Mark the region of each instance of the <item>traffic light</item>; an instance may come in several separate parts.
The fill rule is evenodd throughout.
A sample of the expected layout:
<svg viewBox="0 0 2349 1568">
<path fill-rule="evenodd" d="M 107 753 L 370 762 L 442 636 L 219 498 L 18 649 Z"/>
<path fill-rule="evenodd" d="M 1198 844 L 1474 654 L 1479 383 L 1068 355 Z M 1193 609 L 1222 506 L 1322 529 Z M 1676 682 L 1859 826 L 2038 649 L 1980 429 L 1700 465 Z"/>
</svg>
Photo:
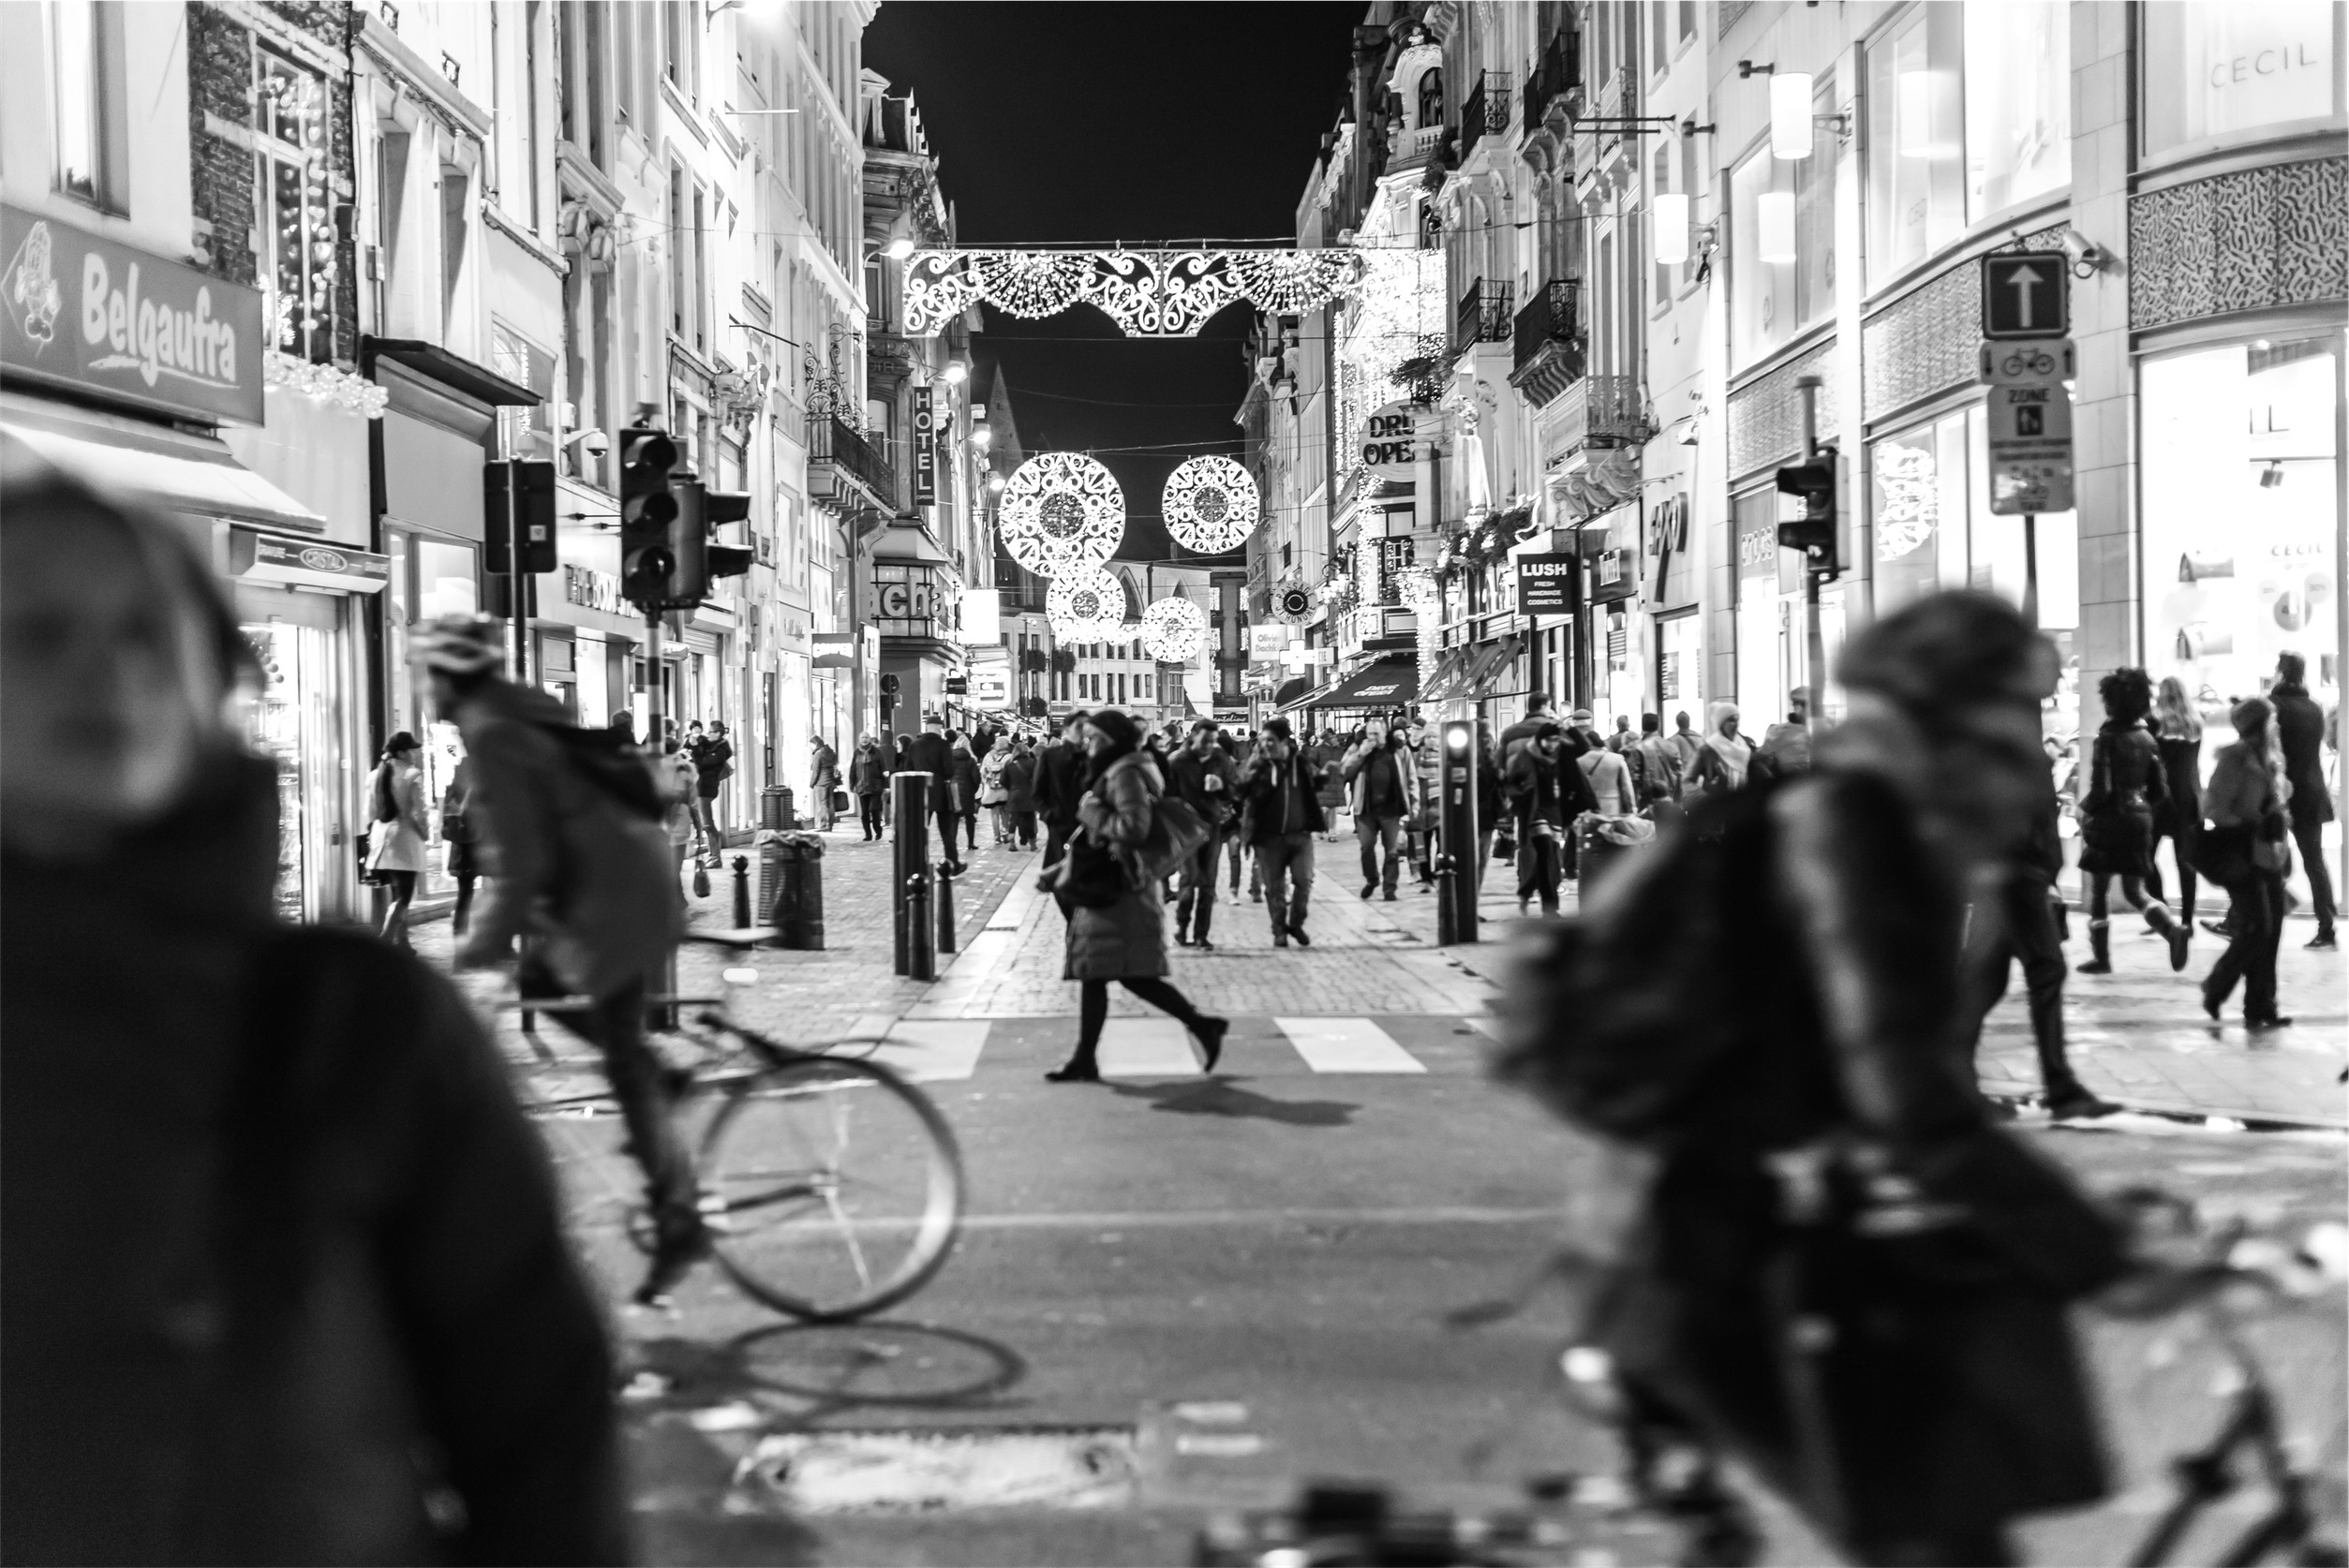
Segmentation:
<svg viewBox="0 0 2349 1568">
<path fill-rule="evenodd" d="M 656 615 L 665 605 L 675 564 L 671 541 L 671 526 L 678 514 L 678 503 L 671 489 L 671 471 L 677 460 L 676 446 L 663 431 L 639 425 L 621 432 L 621 545 L 623 595 L 643 613 Z"/>
<path fill-rule="evenodd" d="M 1800 498 L 1805 513 L 1800 520 L 1778 523 L 1776 535 L 1780 548 L 1804 551 L 1806 570 L 1820 577 L 1832 578 L 1840 573 L 1836 515 L 1836 454 L 1832 448 L 1820 450 L 1812 460 L 1779 468 L 1777 472 L 1777 490 Z"/>
<path fill-rule="evenodd" d="M 668 543 L 672 564 L 663 602 L 667 608 L 690 609 L 703 602 L 714 579 L 746 572 L 751 563 L 751 550 L 711 543 L 711 531 L 718 525 L 746 520 L 751 498 L 748 493 L 710 491 L 697 479 L 684 478 L 676 481 L 673 491 L 678 509 L 669 526 Z"/>
<path fill-rule="evenodd" d="M 486 571 L 496 575 L 511 572 L 511 540 L 517 525 L 523 541 L 524 571 L 533 574 L 554 572 L 558 567 L 556 527 L 556 479 L 554 463 L 542 460 L 492 461 L 484 466 L 484 552 Z M 519 514 L 511 520 L 507 510 L 510 494 Z"/>
</svg>

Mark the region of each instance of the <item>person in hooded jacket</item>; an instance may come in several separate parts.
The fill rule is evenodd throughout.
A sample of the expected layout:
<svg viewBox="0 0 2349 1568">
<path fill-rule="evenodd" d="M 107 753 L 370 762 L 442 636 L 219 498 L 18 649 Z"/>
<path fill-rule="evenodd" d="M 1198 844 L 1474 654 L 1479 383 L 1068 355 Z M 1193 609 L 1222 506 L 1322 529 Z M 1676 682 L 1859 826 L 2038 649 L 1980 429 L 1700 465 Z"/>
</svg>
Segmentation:
<svg viewBox="0 0 2349 1568">
<path fill-rule="evenodd" d="M 873 842 L 885 837 L 885 803 L 888 788 L 889 770 L 877 738 L 870 733 L 861 737 L 850 767 L 850 787 L 857 801 L 864 842 Z"/>
<path fill-rule="evenodd" d="M 505 1063 L 452 985 L 412 954 L 345 927 L 282 924 L 277 768 L 241 745 L 231 696 L 260 673 L 227 598 L 178 526 L 72 479 L 0 436 L 0 716 L 12 741 L 0 760 L 0 1502 L 8 1561 L 30 1562 L 625 1562 L 632 1552 L 604 1328 L 566 1243 L 546 1149 L 515 1104 Z"/>
<path fill-rule="evenodd" d="M 1563 847 L 1568 826 L 1584 809 L 1596 809 L 1587 779 L 1566 752 L 1566 731 L 1554 720 L 1543 720 L 1503 771 L 1503 793 L 1515 811 L 1519 878 L 1517 895 L 1519 914 L 1526 914 L 1529 902 L 1538 895 L 1543 914 L 1557 913 L 1564 862 Z"/>
<path fill-rule="evenodd" d="M 1080 984 L 1078 1047 L 1068 1061 L 1045 1075 L 1054 1083 L 1098 1082 L 1097 1048 L 1108 1012 L 1110 981 L 1184 1023 L 1201 1048 L 1204 1071 L 1214 1071 L 1230 1021 L 1202 1013 L 1166 978 L 1169 972 L 1161 881 L 1132 865 L 1131 851 L 1150 837 L 1166 783 L 1135 719 L 1121 711 L 1107 709 L 1092 713 L 1086 726 L 1087 786 L 1077 806 L 1078 825 L 1092 850 L 1115 859 L 1124 885 L 1115 901 L 1103 908 L 1067 902 L 1064 978 Z"/>
<path fill-rule="evenodd" d="M 1753 753 L 1751 745 L 1739 735 L 1740 713 L 1735 703 L 1719 700 L 1707 705 L 1707 732 L 1682 773 L 1684 805 L 1691 806 L 1707 795 L 1718 794 L 1747 787 Z"/>
</svg>

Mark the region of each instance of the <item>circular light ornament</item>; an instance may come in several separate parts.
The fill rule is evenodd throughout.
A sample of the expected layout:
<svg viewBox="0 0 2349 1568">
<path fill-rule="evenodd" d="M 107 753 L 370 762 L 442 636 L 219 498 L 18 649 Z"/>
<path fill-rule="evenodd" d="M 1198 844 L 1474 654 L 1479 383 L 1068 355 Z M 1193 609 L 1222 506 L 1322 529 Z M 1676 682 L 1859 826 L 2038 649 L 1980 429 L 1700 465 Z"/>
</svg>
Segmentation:
<svg viewBox="0 0 2349 1568">
<path fill-rule="evenodd" d="M 1199 456 L 1185 461 L 1173 471 L 1162 494 L 1162 513 L 1172 537 L 1187 549 L 1205 554 L 1218 554 L 1237 547 L 1255 529 L 1261 510 L 1255 481 L 1243 466 L 1225 456 Z"/>
<path fill-rule="evenodd" d="M 1047 614 L 1056 635 L 1063 642 L 1118 641 L 1124 623 L 1125 592 L 1118 579 L 1096 566 L 1087 566 L 1054 580 L 1048 595 Z"/>
<path fill-rule="evenodd" d="M 1026 461 L 1013 473 L 998 503 L 999 534 L 1005 548 L 1022 568 L 1049 580 L 1100 566 L 1113 555 L 1124 529 L 1125 510 L 1122 491 L 1108 470 L 1094 459 L 1078 453 L 1047 451 Z"/>
<path fill-rule="evenodd" d="M 1208 623 L 1205 612 L 1192 600 L 1179 596 L 1153 601 L 1144 610 L 1142 634 L 1147 653 L 1157 661 L 1182 664 L 1195 658 L 1204 644 Z"/>
</svg>

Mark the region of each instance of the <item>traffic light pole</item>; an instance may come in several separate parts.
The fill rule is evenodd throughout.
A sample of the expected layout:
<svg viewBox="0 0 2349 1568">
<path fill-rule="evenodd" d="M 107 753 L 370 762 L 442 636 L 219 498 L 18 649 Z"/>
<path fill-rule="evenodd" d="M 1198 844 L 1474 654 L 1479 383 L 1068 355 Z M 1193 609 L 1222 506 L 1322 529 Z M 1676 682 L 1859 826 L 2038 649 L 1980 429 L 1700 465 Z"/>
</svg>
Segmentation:
<svg viewBox="0 0 2349 1568">
<path fill-rule="evenodd" d="M 1815 735 L 1821 728 L 1824 706 L 1825 660 L 1821 604 L 1821 574 L 1806 561 L 1805 575 L 1806 652 L 1807 695 L 1805 712 L 1806 728 Z M 1818 455 L 1816 403 L 1823 380 L 1814 374 L 1798 377 L 1797 384 L 1802 401 L 1802 461 L 1806 465 L 1815 461 Z"/>
<path fill-rule="evenodd" d="M 647 610 L 647 649 L 648 732 L 644 742 L 647 756 L 658 759 L 663 756 L 664 726 L 662 671 L 662 613 L 657 610 Z M 663 996 L 674 997 L 678 992 L 676 947 L 667 946 L 660 961 L 660 972 L 654 978 L 655 988 Z M 677 1013 L 673 1002 L 657 1005 L 649 1015 L 650 1027 L 661 1029 L 676 1029 Z"/>
<path fill-rule="evenodd" d="M 2037 629 L 2040 625 L 2038 571 L 2035 513 L 2025 513 L 2022 520 L 2025 574 L 2022 613 L 2030 628 Z"/>
</svg>

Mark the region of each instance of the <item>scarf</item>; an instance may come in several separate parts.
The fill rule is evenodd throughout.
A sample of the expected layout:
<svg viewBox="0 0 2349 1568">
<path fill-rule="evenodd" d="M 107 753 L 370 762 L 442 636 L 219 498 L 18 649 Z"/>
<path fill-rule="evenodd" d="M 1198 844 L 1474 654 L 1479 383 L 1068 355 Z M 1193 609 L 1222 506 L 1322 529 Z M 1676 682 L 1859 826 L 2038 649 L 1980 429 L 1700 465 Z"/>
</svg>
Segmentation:
<svg viewBox="0 0 2349 1568">
<path fill-rule="evenodd" d="M 1711 704 L 1707 712 L 1707 732 L 1703 744 L 1719 757 L 1732 788 L 1745 787 L 1753 747 L 1746 740 L 1725 733 L 1723 727 L 1728 719 L 1740 717 L 1736 704 L 1721 700 Z"/>
</svg>

